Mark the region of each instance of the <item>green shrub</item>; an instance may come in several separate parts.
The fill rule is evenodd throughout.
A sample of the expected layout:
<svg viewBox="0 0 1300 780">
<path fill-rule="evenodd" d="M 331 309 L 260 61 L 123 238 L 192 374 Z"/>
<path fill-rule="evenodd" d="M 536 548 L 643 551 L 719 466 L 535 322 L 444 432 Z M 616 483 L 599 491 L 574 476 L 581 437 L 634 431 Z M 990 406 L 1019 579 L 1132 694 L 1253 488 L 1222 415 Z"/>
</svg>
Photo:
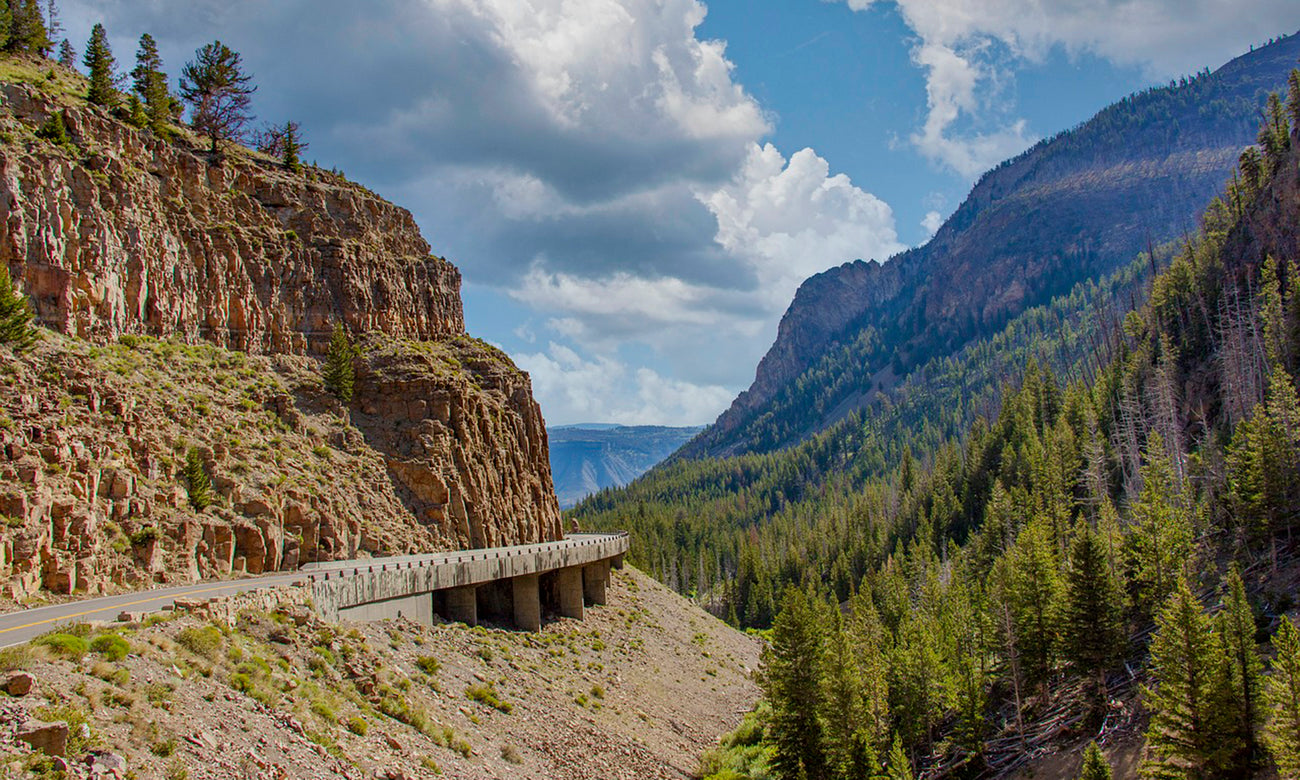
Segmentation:
<svg viewBox="0 0 1300 780">
<path fill-rule="evenodd" d="M 185 462 L 182 468 L 182 474 L 191 506 L 197 511 L 201 512 L 213 504 L 214 499 L 212 495 L 211 482 L 200 454 L 197 448 L 191 447 L 187 452 Z"/>
<path fill-rule="evenodd" d="M 34 644 L 50 648 L 56 655 L 73 660 L 80 660 L 89 650 L 89 644 L 84 638 L 66 633 L 55 633 L 43 636 L 35 640 Z"/>
<path fill-rule="evenodd" d="M 500 699 L 492 683 L 471 685 L 466 689 L 465 694 L 469 699 L 485 705 L 506 714 L 512 713 L 513 706 L 509 703 Z"/>
<path fill-rule="evenodd" d="M 437 674 L 441 667 L 440 663 L 437 658 L 430 656 L 419 656 L 415 662 L 416 666 L 423 672 L 428 675 L 432 676 Z"/>
<path fill-rule="evenodd" d="M 352 400 L 355 378 L 354 360 L 357 356 L 357 352 L 341 323 L 336 323 L 332 333 L 323 372 L 324 389 L 346 404 Z"/>
<path fill-rule="evenodd" d="M 222 645 L 222 635 L 219 629 L 214 626 L 207 626 L 186 628 L 179 632 L 176 639 L 181 646 L 198 656 L 211 659 L 216 656 Z"/>
<path fill-rule="evenodd" d="M 130 646 L 127 641 L 117 634 L 107 633 L 96 637 L 91 641 L 89 646 L 90 650 L 97 653 L 107 660 L 117 662 L 126 658 L 130 651 Z"/>
<path fill-rule="evenodd" d="M 142 527 L 130 534 L 129 538 L 131 545 L 136 547 L 143 546 L 159 538 L 159 530 L 155 527 L 151 525 Z"/>
<path fill-rule="evenodd" d="M 365 736 L 369 730 L 369 722 L 360 716 L 353 716 L 347 722 L 347 727 L 350 732 L 359 736 Z"/>
</svg>

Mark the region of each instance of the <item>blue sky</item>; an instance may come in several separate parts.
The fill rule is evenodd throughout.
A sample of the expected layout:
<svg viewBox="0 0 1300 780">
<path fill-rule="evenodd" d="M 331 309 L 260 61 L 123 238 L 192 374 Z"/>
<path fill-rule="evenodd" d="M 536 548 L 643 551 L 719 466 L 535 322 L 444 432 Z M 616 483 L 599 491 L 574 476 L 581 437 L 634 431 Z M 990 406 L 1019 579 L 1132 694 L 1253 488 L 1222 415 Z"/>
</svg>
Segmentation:
<svg viewBox="0 0 1300 780">
<path fill-rule="evenodd" d="M 63 0 L 68 35 L 80 49 L 94 21 L 105 22 L 120 63 L 128 70 L 140 32 L 153 33 L 173 76 L 198 45 L 218 37 L 241 52 L 260 86 L 255 107 L 265 121 L 301 121 L 315 157 L 412 210 L 431 246 L 462 268 L 468 329 L 506 349 L 530 373 L 547 422 L 709 423 L 750 380 L 798 283 L 809 275 L 857 258 L 882 259 L 923 241 L 960 202 L 982 170 L 1139 88 L 1222 62 L 1274 36 L 1300 29 L 1300 4 L 1290 0 L 848 0 L 767 0 L 487 0 Z"/>
</svg>

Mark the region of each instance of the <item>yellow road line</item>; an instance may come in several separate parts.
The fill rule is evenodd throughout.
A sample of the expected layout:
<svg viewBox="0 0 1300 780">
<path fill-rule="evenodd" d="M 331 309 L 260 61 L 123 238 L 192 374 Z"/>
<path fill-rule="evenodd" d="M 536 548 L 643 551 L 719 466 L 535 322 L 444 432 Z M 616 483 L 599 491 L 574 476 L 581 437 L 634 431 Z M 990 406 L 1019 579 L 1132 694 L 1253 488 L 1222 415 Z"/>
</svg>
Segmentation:
<svg viewBox="0 0 1300 780">
<path fill-rule="evenodd" d="M 127 607 L 152 602 L 224 590 L 237 586 L 241 583 L 227 583 L 222 586 L 195 590 L 191 590 L 118 604 L 55 617 L 9 628 L 0 629 L 0 634 L 84 616 L 114 609 L 121 610 Z"/>
</svg>

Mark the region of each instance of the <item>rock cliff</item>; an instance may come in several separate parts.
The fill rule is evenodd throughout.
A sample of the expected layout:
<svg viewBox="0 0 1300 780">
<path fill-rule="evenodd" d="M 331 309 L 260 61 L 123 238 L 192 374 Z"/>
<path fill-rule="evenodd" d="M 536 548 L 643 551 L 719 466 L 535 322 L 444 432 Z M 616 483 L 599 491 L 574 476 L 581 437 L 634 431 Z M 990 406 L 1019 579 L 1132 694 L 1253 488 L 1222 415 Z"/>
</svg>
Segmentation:
<svg viewBox="0 0 1300 780">
<path fill-rule="evenodd" d="M 409 213 L 335 174 L 313 168 L 298 176 L 240 149 L 214 166 L 191 141 L 162 141 L 81 103 L 28 85 L 0 84 L 0 259 L 33 302 L 47 333 L 34 352 L 18 356 L 0 346 L 0 585 L 5 596 L 19 601 L 39 592 L 97 592 L 141 584 L 294 568 L 306 561 L 541 541 L 561 536 L 560 513 L 551 482 L 546 431 L 527 376 L 499 351 L 465 334 L 456 267 L 431 253 Z M 319 358 L 337 321 L 357 336 L 355 398 L 345 406 L 323 391 Z M 196 448 L 213 483 L 216 503 L 199 511 L 190 504 L 180 464 Z M 70 145 L 38 138 L 37 130 L 58 111 L 69 129 Z"/>
</svg>

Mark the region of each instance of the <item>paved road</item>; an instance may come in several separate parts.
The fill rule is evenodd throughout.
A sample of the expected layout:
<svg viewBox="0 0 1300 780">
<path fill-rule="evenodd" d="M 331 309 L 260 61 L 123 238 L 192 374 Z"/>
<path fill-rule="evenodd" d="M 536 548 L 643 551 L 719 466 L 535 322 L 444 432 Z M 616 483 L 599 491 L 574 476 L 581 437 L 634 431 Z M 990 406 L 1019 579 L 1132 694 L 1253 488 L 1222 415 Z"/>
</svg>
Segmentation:
<svg viewBox="0 0 1300 780">
<path fill-rule="evenodd" d="M 156 611 L 172 604 L 179 598 L 210 598 L 264 588 L 285 586 L 303 580 L 309 575 L 348 573 L 359 567 L 399 564 L 404 565 L 428 565 L 449 563 L 457 560 L 495 555 L 516 554 L 530 550 L 576 543 L 592 534 L 577 534 L 559 542 L 419 555 L 396 556 L 387 558 L 371 558 L 308 564 L 297 572 L 281 572 L 224 581 L 210 580 L 179 586 L 149 589 L 34 608 L 0 615 L 0 648 L 25 643 L 63 624 L 95 620 L 112 621 L 123 611 Z"/>
</svg>

